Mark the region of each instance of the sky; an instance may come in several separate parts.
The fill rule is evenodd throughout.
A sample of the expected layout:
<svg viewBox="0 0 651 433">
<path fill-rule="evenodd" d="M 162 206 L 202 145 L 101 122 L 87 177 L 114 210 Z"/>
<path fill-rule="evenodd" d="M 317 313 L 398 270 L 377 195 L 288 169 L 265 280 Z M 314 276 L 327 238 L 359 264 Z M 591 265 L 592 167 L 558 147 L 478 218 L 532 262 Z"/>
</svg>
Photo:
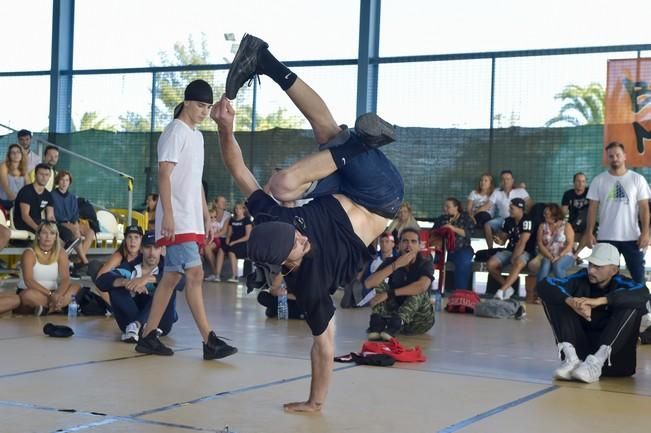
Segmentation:
<svg viewBox="0 0 651 433">
<path fill-rule="evenodd" d="M 224 33 L 233 33 L 238 40 L 246 31 L 266 39 L 279 60 L 355 59 L 358 48 L 359 2 L 349 0 L 309 1 L 287 0 L 249 0 L 245 3 L 219 0 L 112 0 L 76 0 L 74 69 L 91 69 L 159 65 L 160 52 L 170 52 L 176 42 L 200 41 L 204 34 L 212 63 L 227 63 L 232 57 L 232 43 L 224 39 Z M 637 17 L 649 16 L 651 1 L 632 0 L 619 5 L 601 0 L 575 1 L 469 0 L 463 3 L 422 0 L 382 0 L 380 56 L 397 56 L 651 43 L 648 30 Z M 389 65 L 380 67 L 378 112 L 404 126 L 477 128 L 489 126 L 490 59 L 452 62 Z M 503 122 L 525 126 L 539 126 L 557 113 L 562 103 L 553 98 L 567 83 L 586 85 L 594 81 L 605 84 L 607 59 L 635 57 L 635 52 L 626 53 L 499 60 L 496 67 L 496 113 L 502 114 Z M 0 72 L 42 70 L 50 69 L 52 3 L 47 0 L 3 1 L 2 49 Z M 113 121 L 126 111 L 149 114 L 151 74 L 75 77 L 72 112 L 76 122 L 85 111 L 95 111 Z M 3 101 L 24 101 L 0 104 L 0 123 L 40 130 L 48 125 L 49 77 L 38 77 L 0 77 L 0 93 Z M 336 119 L 350 124 L 355 118 L 356 67 L 335 68 L 302 68 L 297 72 L 324 97 Z M 258 101 L 262 113 L 283 107 L 296 114 L 288 100 L 270 80 L 263 80 Z"/>
</svg>

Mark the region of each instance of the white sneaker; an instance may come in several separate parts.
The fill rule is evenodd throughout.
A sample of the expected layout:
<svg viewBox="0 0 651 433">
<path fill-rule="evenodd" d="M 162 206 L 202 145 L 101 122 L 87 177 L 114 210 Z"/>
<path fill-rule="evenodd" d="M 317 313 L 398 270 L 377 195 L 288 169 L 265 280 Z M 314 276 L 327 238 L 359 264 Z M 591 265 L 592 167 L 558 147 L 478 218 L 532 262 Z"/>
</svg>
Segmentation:
<svg viewBox="0 0 651 433">
<path fill-rule="evenodd" d="M 651 313 L 646 313 L 648 314 L 643 315 L 641 319 L 640 328 L 640 333 L 644 332 L 647 328 L 651 327 Z"/>
<path fill-rule="evenodd" d="M 205 281 L 212 282 L 217 280 L 217 277 L 214 275 L 213 274 L 206 276 L 204 279 Z"/>
<path fill-rule="evenodd" d="M 232 277 L 230 278 L 226 281 L 234 283 L 238 283 L 240 281 L 236 278 Z"/>
<path fill-rule="evenodd" d="M 573 378 L 586 383 L 593 383 L 598 381 L 600 377 L 602 372 L 603 362 L 599 360 L 596 356 L 592 355 L 588 355 L 585 361 L 579 364 L 571 373 L 571 375 Z"/>
<path fill-rule="evenodd" d="M 513 288 L 514 287 L 508 287 L 504 292 L 504 298 L 502 299 L 509 299 L 514 295 L 515 291 Z"/>
<path fill-rule="evenodd" d="M 138 336 L 140 328 L 139 324 L 137 322 L 133 322 L 128 324 L 125 330 L 125 333 L 122 334 L 121 339 L 122 342 L 131 343 L 137 343 L 139 338 Z"/>
<path fill-rule="evenodd" d="M 575 349 L 572 344 L 565 342 L 561 342 L 563 343 L 558 343 L 559 357 L 561 356 L 561 351 L 564 355 L 564 359 L 562 362 L 561 366 L 554 371 L 554 378 L 562 380 L 572 380 L 572 371 L 581 364 L 581 362 L 576 353 Z"/>
<path fill-rule="evenodd" d="M 494 295 L 494 299 L 503 300 L 504 300 L 504 292 L 502 289 L 498 289 Z"/>
</svg>

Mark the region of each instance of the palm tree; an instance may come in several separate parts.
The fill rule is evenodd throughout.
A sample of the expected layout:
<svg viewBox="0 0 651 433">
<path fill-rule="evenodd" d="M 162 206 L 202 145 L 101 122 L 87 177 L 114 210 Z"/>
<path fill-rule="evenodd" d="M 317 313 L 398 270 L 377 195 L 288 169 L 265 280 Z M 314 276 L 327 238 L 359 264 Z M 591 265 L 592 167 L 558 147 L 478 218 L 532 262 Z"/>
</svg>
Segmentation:
<svg viewBox="0 0 651 433">
<path fill-rule="evenodd" d="M 574 84 L 569 85 L 560 93 L 555 95 L 555 99 L 559 99 L 565 102 L 558 115 L 546 122 L 544 126 L 548 127 L 558 123 L 564 122 L 574 126 L 590 124 L 604 124 L 605 91 L 600 83 L 592 83 L 585 88 Z"/>
</svg>

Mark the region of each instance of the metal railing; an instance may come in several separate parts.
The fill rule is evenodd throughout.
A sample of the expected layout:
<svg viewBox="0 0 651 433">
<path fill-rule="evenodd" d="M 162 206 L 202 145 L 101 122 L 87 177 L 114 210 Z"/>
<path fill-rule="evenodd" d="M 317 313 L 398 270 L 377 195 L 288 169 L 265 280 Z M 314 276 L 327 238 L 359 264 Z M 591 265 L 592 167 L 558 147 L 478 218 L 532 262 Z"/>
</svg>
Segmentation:
<svg viewBox="0 0 651 433">
<path fill-rule="evenodd" d="M 68 154 L 75 158 L 82 160 L 107 171 L 115 174 L 127 180 L 128 199 L 127 214 L 127 220 L 129 225 L 132 218 L 133 201 L 134 177 L 128 174 L 91 159 L 83 155 L 77 153 L 59 145 L 41 138 L 36 137 L 35 139 L 37 146 L 37 153 L 41 156 L 43 147 L 49 145 L 54 146 L 61 152 Z M 17 133 L 17 130 L 7 125 L 0 123 L 0 127 L 4 128 Z"/>
</svg>

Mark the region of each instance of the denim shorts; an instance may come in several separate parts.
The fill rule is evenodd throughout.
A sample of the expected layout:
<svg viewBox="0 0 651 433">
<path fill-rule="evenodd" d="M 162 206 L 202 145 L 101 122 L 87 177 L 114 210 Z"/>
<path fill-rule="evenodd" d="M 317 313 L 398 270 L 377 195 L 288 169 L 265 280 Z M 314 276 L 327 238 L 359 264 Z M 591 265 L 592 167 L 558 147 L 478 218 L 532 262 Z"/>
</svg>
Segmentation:
<svg viewBox="0 0 651 433">
<path fill-rule="evenodd" d="M 166 272 L 170 271 L 173 272 L 184 273 L 184 270 L 202 265 L 201 257 L 200 257 L 198 245 L 196 242 L 186 242 L 178 244 L 170 245 L 166 247 L 164 270 Z"/>
<path fill-rule="evenodd" d="M 502 228 L 504 224 L 505 218 L 503 217 L 496 217 L 492 219 L 491 219 L 486 223 L 490 226 L 493 231 L 501 231 Z"/>
<path fill-rule="evenodd" d="M 493 257 L 497 259 L 501 263 L 501 267 L 503 268 L 511 264 L 512 252 L 507 250 L 505 251 L 500 251 L 496 253 Z M 526 251 L 523 251 L 519 258 L 525 265 L 532 259 L 532 255 Z"/>
<path fill-rule="evenodd" d="M 372 149 L 353 158 L 344 166 L 325 178 L 319 180 L 314 190 L 307 194 L 305 198 L 313 198 L 335 194 L 343 194 L 354 202 L 363 206 L 371 212 L 386 218 L 395 218 L 404 197 L 404 188 L 402 176 L 392 162 L 379 149 Z"/>
</svg>

